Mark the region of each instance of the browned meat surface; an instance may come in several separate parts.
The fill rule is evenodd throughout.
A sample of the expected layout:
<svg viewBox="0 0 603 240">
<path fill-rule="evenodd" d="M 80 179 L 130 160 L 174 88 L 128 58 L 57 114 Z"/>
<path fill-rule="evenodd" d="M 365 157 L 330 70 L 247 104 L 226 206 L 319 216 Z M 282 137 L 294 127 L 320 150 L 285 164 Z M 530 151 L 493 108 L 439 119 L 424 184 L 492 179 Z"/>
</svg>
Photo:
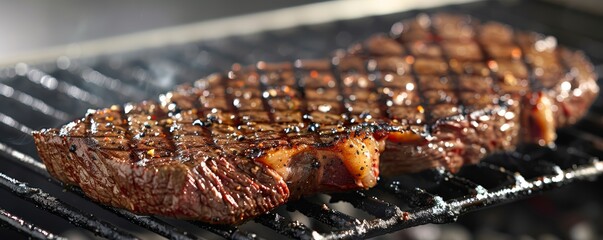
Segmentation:
<svg viewBox="0 0 603 240">
<path fill-rule="evenodd" d="M 464 164 L 475 163 L 491 152 L 512 150 L 518 143 L 529 142 L 546 145 L 554 141 L 556 128 L 572 124 L 584 115 L 598 91 L 592 66 L 581 53 L 558 47 L 554 38 L 532 33 L 514 31 L 506 25 L 490 22 L 481 24 L 467 16 L 441 14 L 431 17 L 424 15 L 395 24 L 390 35 L 377 35 L 327 60 L 302 60 L 291 63 L 270 64 L 261 62 L 253 67 L 234 66 L 231 72 L 213 75 L 160 96 L 158 100 L 127 104 L 89 112 L 82 118 L 57 129 L 48 129 L 33 133 L 37 148 L 50 173 L 65 183 L 80 186 L 88 196 L 103 203 L 142 213 L 228 224 L 237 223 L 271 210 L 293 198 L 312 193 L 370 188 L 375 185 L 379 174 L 396 174 L 438 167 L 456 171 Z"/>
</svg>

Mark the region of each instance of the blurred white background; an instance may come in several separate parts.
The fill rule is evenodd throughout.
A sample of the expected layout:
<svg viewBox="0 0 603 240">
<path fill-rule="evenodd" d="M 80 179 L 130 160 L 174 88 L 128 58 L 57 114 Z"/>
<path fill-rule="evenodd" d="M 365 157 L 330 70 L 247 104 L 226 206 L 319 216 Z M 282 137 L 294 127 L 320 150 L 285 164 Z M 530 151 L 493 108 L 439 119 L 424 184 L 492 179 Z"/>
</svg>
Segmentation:
<svg viewBox="0 0 603 240">
<path fill-rule="evenodd" d="M 294 6 L 316 2 L 321 0 L 259 0 L 249 1 L 227 0 L 214 1 L 206 0 L 180 0 L 164 1 L 158 0 L 136 1 L 132 0 L 118 1 L 94 1 L 60 0 L 47 1 L 37 0 L 0 0 L 0 56 L 11 56 L 55 46 L 137 32 L 146 30 L 197 22 L 206 20 Z"/>
</svg>

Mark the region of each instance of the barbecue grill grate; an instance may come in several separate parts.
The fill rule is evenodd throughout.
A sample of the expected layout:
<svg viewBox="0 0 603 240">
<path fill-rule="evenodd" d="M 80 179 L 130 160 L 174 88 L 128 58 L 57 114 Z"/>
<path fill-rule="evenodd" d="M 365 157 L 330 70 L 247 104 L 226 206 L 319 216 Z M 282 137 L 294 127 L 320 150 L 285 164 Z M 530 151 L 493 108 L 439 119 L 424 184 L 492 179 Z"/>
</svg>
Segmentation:
<svg viewBox="0 0 603 240">
<path fill-rule="evenodd" d="M 204 42 L 173 46 L 125 55 L 112 55 L 77 61 L 59 57 L 57 62 L 30 66 L 22 64 L 0 70 L 0 159 L 8 163 L 0 166 L 0 186 L 22 200 L 32 203 L 44 211 L 59 216 L 74 225 L 88 230 L 99 236 L 112 239 L 132 239 L 137 237 L 122 227 L 122 219 L 170 239 L 199 239 L 207 236 L 194 234 L 201 229 L 229 239 L 250 239 L 263 238 L 275 232 L 294 238 L 360 238 L 376 236 L 425 223 L 448 223 L 468 212 L 530 196 L 545 190 L 560 187 L 576 180 L 591 179 L 603 173 L 603 163 L 597 159 L 603 155 L 603 102 L 599 99 L 587 117 L 574 127 L 560 131 L 556 149 L 525 147 L 515 152 L 492 156 L 475 166 L 466 166 L 456 175 L 440 170 L 405 175 L 390 179 L 382 179 L 375 189 L 315 196 L 296 201 L 241 226 L 216 226 L 193 221 L 178 221 L 147 216 L 139 216 L 124 210 L 98 205 L 99 212 L 76 206 L 75 202 L 91 203 L 77 187 L 66 187 L 68 192 L 62 192 L 62 183 L 50 178 L 43 165 L 37 159 L 30 135 L 31 129 L 60 125 L 70 119 L 77 117 L 87 109 L 150 98 L 178 83 L 193 80 L 216 71 L 223 71 L 234 62 L 249 64 L 259 60 L 276 61 L 322 57 L 331 50 L 347 46 L 351 39 L 361 39 L 374 32 L 387 31 L 392 22 L 414 16 L 419 12 L 405 12 L 391 15 L 335 22 L 314 26 L 300 26 L 292 30 L 268 32 Z M 538 2 L 480 2 L 427 10 L 467 13 L 483 20 L 497 20 L 517 27 L 555 35 L 564 44 L 585 50 L 596 65 L 603 63 L 603 33 L 596 31 L 598 24 L 596 17 Z M 16 230 L 36 239 L 60 239 L 61 237 L 42 229 L 45 224 L 29 223 L 2 207 L 9 207 L 0 202 L 0 225 Z M 556 15 L 563 15 L 566 21 L 579 21 L 584 24 L 577 28 L 562 23 Z M 108 222 L 104 220 L 105 212 L 118 216 L 118 220 Z M 339 206 L 340 202 L 348 203 L 353 208 Z M 13 178 L 26 179 L 29 183 Z"/>
</svg>

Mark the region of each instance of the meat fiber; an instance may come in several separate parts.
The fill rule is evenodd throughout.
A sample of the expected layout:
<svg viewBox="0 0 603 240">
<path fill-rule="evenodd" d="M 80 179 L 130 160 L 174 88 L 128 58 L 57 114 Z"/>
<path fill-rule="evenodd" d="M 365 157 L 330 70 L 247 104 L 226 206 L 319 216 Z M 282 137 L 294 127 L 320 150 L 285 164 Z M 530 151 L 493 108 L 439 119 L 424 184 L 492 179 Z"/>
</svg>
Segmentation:
<svg viewBox="0 0 603 240">
<path fill-rule="evenodd" d="M 65 183 L 80 186 L 88 196 L 102 203 L 144 214 L 152 214 L 224 224 L 235 224 L 269 211 L 291 199 L 314 193 L 370 188 L 375 185 L 380 174 L 391 175 L 441 167 L 455 172 L 464 164 L 473 164 L 492 152 L 513 150 L 519 143 L 551 144 L 555 139 L 555 129 L 572 124 L 584 115 L 598 92 L 593 66 L 581 53 L 557 46 L 555 38 L 534 33 L 514 31 L 506 25 L 490 22 L 482 24 L 467 16 L 439 14 L 432 17 L 424 15 L 394 24 L 389 35 L 379 34 L 334 55 L 331 59 L 272 64 L 261 62 L 252 67 L 234 66 L 231 72 L 210 76 L 162 95 L 156 100 L 89 111 L 84 118 L 72 122 L 59 129 L 46 129 L 33 133 L 39 154 L 51 174 Z"/>
</svg>

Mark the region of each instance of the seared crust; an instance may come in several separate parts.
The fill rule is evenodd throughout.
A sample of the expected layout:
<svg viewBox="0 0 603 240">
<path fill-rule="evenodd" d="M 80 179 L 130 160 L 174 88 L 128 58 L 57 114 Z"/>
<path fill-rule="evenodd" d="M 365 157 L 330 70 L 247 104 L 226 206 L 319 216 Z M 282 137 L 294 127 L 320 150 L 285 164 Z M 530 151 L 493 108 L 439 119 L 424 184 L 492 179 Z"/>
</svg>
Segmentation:
<svg viewBox="0 0 603 240">
<path fill-rule="evenodd" d="M 467 16 L 441 14 L 431 17 L 424 15 L 395 24 L 390 35 L 377 35 L 327 60 L 303 60 L 292 63 L 269 64 L 262 62 L 248 68 L 235 65 L 230 73 L 213 75 L 160 96 L 158 102 L 148 101 L 89 112 L 86 117 L 58 128 L 35 132 L 34 137 L 39 154 L 51 174 L 65 183 L 80 186 L 88 196 L 100 202 L 142 213 L 228 224 L 238 223 L 271 210 L 292 198 L 319 192 L 369 188 L 376 184 L 379 174 L 392 175 L 439 167 L 455 172 L 464 164 L 473 164 L 492 152 L 513 150 L 518 143 L 528 142 L 546 145 L 554 141 L 556 128 L 573 124 L 584 115 L 598 93 L 593 67 L 582 53 L 558 47 L 554 39 L 533 33 L 515 32 L 507 26 L 497 23 L 481 24 Z"/>
<path fill-rule="evenodd" d="M 283 179 L 272 170 L 248 159 L 229 159 L 225 156 L 217 156 L 196 164 L 178 159 L 164 160 L 150 157 L 144 165 L 135 157 L 130 157 L 132 152 L 112 149 L 106 146 L 107 142 L 90 137 L 61 135 L 56 129 L 34 132 L 34 138 L 40 155 L 51 174 L 67 184 L 79 186 L 90 197 L 102 203 L 127 209 L 136 213 L 160 215 L 183 219 L 193 219 L 211 223 L 230 224 L 237 223 L 266 212 L 282 204 L 288 199 L 289 191 Z M 197 161 L 197 156 L 204 158 L 208 155 L 197 153 L 189 156 Z M 72 127 L 80 128 L 76 125 L 84 124 L 85 120 L 76 122 Z M 74 129 L 62 129 L 69 132 Z"/>
</svg>

